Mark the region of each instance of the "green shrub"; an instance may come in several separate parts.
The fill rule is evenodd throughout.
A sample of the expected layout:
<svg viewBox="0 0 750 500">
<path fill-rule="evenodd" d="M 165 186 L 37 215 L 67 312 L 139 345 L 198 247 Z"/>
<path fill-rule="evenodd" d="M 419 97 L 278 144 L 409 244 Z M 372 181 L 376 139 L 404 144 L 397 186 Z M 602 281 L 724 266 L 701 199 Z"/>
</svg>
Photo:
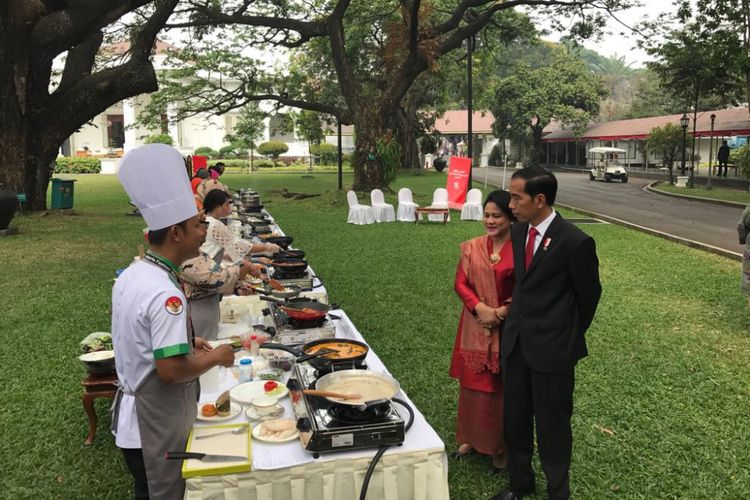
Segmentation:
<svg viewBox="0 0 750 500">
<path fill-rule="evenodd" d="M 220 148 L 218 152 L 220 158 L 229 159 L 233 159 L 238 157 L 238 153 L 234 146 L 228 145 L 229 146 L 224 146 Z"/>
<path fill-rule="evenodd" d="M 54 173 L 59 174 L 72 174 L 95 173 L 99 173 L 101 170 L 101 162 L 99 158 L 77 157 L 57 157 Z"/>
<path fill-rule="evenodd" d="M 174 141 L 170 135 L 165 133 L 159 134 L 153 134 L 145 138 L 144 144 L 158 144 L 156 143 L 162 144 L 173 145 Z"/>
<path fill-rule="evenodd" d="M 226 168 L 234 167 L 235 168 L 242 168 L 247 169 L 249 166 L 249 161 L 242 159 L 216 159 L 212 160 L 208 160 L 206 164 L 210 167 L 213 166 L 217 163 L 221 162 L 224 163 Z"/>
<path fill-rule="evenodd" d="M 738 167 L 738 172 L 744 177 L 750 179 L 750 144 L 747 144 L 730 150 L 730 163 Z"/>
<path fill-rule="evenodd" d="M 323 164 L 330 164 L 337 163 L 338 159 L 338 154 L 337 147 L 331 144 L 327 143 L 322 143 L 318 145 L 313 145 L 309 148 L 312 155 L 319 159 L 319 162 Z"/>
<path fill-rule="evenodd" d="M 263 159 L 258 160 L 254 161 L 254 167 L 257 168 L 271 168 L 275 166 L 275 163 L 271 160 Z"/>
<path fill-rule="evenodd" d="M 210 159 L 216 159 L 220 156 L 219 152 L 209 147 L 199 147 L 194 150 L 195 155 L 205 156 Z"/>
<path fill-rule="evenodd" d="M 270 156 L 275 160 L 282 154 L 287 152 L 289 150 L 288 145 L 280 141 L 269 141 L 263 143 L 259 145 L 257 149 L 260 154 Z"/>
</svg>

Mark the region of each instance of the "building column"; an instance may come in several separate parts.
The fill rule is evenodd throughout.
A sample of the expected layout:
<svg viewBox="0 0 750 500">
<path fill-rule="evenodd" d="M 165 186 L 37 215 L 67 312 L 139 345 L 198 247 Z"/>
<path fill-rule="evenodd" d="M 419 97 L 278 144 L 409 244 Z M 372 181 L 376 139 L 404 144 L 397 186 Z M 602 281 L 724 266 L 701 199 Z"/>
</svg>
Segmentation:
<svg viewBox="0 0 750 500">
<path fill-rule="evenodd" d="M 168 132 L 173 140 L 173 146 L 179 150 L 181 147 L 181 139 L 179 131 L 179 122 L 175 119 L 176 113 L 176 105 L 173 103 L 169 103 L 167 107 Z"/>
<path fill-rule="evenodd" d="M 122 101 L 123 107 L 123 113 L 124 135 L 125 137 L 123 149 L 127 152 L 136 147 L 136 139 L 137 141 L 135 123 L 136 119 L 135 106 L 135 98 L 130 98 Z"/>
</svg>

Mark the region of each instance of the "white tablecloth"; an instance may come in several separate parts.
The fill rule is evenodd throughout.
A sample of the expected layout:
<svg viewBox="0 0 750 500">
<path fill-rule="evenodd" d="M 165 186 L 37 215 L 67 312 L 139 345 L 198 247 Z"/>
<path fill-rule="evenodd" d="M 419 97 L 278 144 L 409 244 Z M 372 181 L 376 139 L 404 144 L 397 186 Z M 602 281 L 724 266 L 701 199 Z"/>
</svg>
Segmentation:
<svg viewBox="0 0 750 500">
<path fill-rule="evenodd" d="M 282 444 L 268 444 L 253 440 L 253 471 L 248 473 L 188 478 L 185 499 L 205 499 L 312 500 L 316 499 L 351 500 L 358 498 L 365 472 L 376 450 L 362 450 L 325 454 L 316 459 L 304 449 L 299 441 Z M 442 500 L 448 498 L 447 459 L 443 442 L 403 391 L 397 396 L 410 404 L 415 413 L 414 421 L 402 446 L 390 448 L 380 460 L 371 479 L 368 489 L 367 499 Z M 331 311 L 342 318 L 336 322 L 336 337 L 365 341 L 342 310 Z M 226 369 L 219 392 L 201 394 L 201 402 L 213 401 L 221 390 L 225 390 L 237 383 L 230 371 Z M 387 373 L 387 369 L 371 348 L 366 360 L 370 370 Z M 285 417 L 294 418 L 289 398 L 281 400 L 285 408 Z M 243 413 L 229 422 L 243 422 L 247 420 Z M 409 414 L 396 404 L 406 422 Z M 199 422 L 195 425 L 207 425 Z"/>
</svg>

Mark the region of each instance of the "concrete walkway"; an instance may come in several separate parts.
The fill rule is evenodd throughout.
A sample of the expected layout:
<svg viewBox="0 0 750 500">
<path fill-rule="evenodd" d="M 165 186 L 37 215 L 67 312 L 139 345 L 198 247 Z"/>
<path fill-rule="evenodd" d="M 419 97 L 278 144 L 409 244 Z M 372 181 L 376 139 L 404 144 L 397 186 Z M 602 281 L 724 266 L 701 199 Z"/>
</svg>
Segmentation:
<svg viewBox="0 0 750 500">
<path fill-rule="evenodd" d="M 590 181 L 587 172 L 569 172 L 554 170 L 559 183 L 557 204 L 597 218 L 629 227 L 694 247 L 699 248 L 737 260 L 741 259 L 741 250 L 737 237 L 736 226 L 743 208 L 718 205 L 699 201 L 664 196 L 648 192 L 643 188 L 654 181 L 631 176 L 629 183 Z M 473 168 L 474 185 L 478 187 L 483 185 L 486 173 L 488 184 L 503 187 L 503 168 Z M 507 169 L 505 179 L 505 186 L 509 184 L 514 169 Z"/>
</svg>

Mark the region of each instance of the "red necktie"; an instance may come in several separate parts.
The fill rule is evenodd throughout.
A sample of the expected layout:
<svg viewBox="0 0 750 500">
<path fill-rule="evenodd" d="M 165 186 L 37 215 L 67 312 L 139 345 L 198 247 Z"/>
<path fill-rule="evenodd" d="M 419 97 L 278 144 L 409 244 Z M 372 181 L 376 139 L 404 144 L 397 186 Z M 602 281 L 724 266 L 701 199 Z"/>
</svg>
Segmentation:
<svg viewBox="0 0 750 500">
<path fill-rule="evenodd" d="M 531 262 L 534 254 L 534 250 L 535 242 L 538 231 L 535 227 L 531 226 L 529 230 L 528 235 L 528 239 L 525 250 L 525 269 L 528 269 Z"/>
</svg>

